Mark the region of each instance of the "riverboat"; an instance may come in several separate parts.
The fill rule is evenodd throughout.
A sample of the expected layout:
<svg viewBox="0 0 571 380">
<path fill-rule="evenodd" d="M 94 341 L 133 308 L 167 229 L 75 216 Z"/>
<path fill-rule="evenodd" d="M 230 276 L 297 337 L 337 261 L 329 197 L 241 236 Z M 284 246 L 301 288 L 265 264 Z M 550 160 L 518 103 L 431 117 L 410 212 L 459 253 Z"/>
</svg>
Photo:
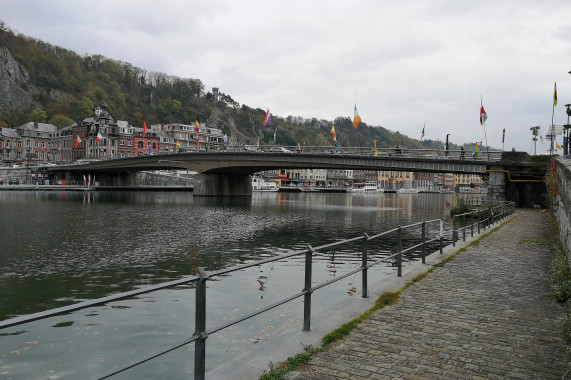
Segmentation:
<svg viewBox="0 0 571 380">
<path fill-rule="evenodd" d="M 379 188 L 375 182 L 368 182 L 364 183 L 353 183 L 351 187 L 346 190 L 349 192 L 357 192 L 376 193 L 383 193 L 384 189 L 383 188 Z"/>
<path fill-rule="evenodd" d="M 267 181 L 265 180 L 261 177 L 257 176 L 253 176 L 251 181 L 252 187 L 252 191 L 259 192 L 277 192 L 279 189 L 276 184 L 272 181 Z"/>
</svg>

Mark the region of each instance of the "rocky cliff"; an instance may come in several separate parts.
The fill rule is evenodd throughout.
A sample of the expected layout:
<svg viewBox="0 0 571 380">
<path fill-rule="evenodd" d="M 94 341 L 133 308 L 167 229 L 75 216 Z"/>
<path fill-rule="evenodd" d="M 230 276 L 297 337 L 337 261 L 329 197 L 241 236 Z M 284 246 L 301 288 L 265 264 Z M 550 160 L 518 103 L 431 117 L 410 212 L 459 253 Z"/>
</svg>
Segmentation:
<svg viewBox="0 0 571 380">
<path fill-rule="evenodd" d="M 33 86 L 29 85 L 29 75 L 25 68 L 15 60 L 10 51 L 4 47 L 0 47 L 0 113 L 4 113 L 16 110 L 38 109 L 42 109 L 41 105 L 33 99 L 32 93 L 34 92 Z"/>
</svg>

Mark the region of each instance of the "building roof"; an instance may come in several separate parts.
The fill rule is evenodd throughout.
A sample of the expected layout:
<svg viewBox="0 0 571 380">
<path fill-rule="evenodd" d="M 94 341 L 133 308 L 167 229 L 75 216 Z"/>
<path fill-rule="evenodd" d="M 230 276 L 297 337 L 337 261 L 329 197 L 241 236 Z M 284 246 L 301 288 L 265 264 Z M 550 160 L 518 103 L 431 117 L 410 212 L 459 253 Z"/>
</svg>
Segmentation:
<svg viewBox="0 0 571 380">
<path fill-rule="evenodd" d="M 47 133 L 53 133 L 57 131 L 57 127 L 55 125 L 44 123 L 37 123 L 37 127 L 35 122 L 29 122 L 25 124 L 24 124 L 17 128 L 17 129 L 22 130 L 29 130 Z"/>
</svg>

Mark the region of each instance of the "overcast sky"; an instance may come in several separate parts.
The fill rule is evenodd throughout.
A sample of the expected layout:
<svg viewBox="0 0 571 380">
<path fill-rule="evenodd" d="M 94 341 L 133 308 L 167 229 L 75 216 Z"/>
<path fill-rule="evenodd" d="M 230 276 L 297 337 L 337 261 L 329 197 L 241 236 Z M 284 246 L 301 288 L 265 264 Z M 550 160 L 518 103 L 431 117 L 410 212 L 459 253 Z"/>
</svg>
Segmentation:
<svg viewBox="0 0 571 380">
<path fill-rule="evenodd" d="M 565 104 L 571 103 L 571 3 L 567 0 L 491 0 L 469 1 L 458 0 L 356 1 L 316 0 L 312 1 L 284 0 L 271 1 L 191 0 L 101 0 L 97 1 L 57 0 L 0 0 L 0 17 L 12 30 L 84 54 L 99 54 L 152 71 L 202 80 L 208 92 L 214 85 L 238 102 L 256 108 L 268 109 L 275 115 L 333 120 L 338 116 L 352 117 L 355 103 L 363 121 L 371 126 L 380 126 L 419 139 L 425 123 L 425 138 L 444 141 L 449 132 L 451 141 L 458 144 L 481 141 L 497 148 L 502 148 L 502 129 L 506 130 L 505 148 L 532 152 L 531 126 L 540 125 L 542 135 L 547 134 L 552 117 L 554 85 L 557 81 L 558 104 L 555 108 L 554 125 L 567 124 Z M 485 130 L 479 121 L 481 95 L 488 118 Z M 538 142 L 537 153 L 546 153 L 550 144 Z"/>
</svg>

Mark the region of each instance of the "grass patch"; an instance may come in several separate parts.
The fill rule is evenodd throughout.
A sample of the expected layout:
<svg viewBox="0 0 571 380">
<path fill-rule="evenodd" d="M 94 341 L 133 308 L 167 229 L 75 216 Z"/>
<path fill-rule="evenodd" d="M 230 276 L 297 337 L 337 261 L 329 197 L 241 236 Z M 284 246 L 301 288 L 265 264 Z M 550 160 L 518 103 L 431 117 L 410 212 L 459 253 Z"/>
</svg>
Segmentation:
<svg viewBox="0 0 571 380">
<path fill-rule="evenodd" d="M 323 337 L 321 341 L 322 346 L 317 348 L 312 346 L 304 346 L 304 352 L 288 359 L 276 367 L 273 363 L 270 363 L 268 372 L 260 377 L 259 380 L 276 380 L 283 379 L 286 373 L 296 368 L 301 365 L 308 363 L 312 356 L 317 352 L 324 351 L 327 346 L 349 335 L 359 324 L 365 320 L 376 311 L 385 307 L 399 302 L 401 293 L 409 287 L 425 278 L 437 268 L 442 267 L 472 246 L 478 246 L 482 240 L 502 227 L 514 218 L 510 218 L 498 226 L 487 232 L 443 260 L 439 263 L 435 264 L 425 272 L 416 276 L 410 281 L 405 284 L 399 291 L 382 293 L 376 301 L 372 308 L 366 311 L 358 317 L 346 323 Z M 571 318 L 569 321 L 569 327 L 571 330 Z"/>
<path fill-rule="evenodd" d="M 277 367 L 270 363 L 268 373 L 262 375 L 259 379 L 262 380 L 270 380 L 283 379 L 285 374 L 303 364 L 308 363 L 311 358 L 316 352 L 323 351 L 323 349 L 314 347 L 310 345 L 308 346 L 304 346 L 304 352 L 296 355 L 287 359 L 286 362 L 282 363 Z"/>
</svg>

